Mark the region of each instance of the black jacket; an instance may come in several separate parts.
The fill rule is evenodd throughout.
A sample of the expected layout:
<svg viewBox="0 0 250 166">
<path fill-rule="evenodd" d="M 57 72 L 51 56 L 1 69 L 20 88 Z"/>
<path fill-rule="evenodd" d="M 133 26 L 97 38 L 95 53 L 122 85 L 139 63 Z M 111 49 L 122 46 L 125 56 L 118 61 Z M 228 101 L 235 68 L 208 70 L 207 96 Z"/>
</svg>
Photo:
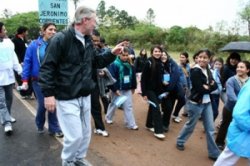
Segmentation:
<svg viewBox="0 0 250 166">
<path fill-rule="evenodd" d="M 189 99 L 194 102 L 198 103 L 202 103 L 203 95 L 205 94 L 209 94 L 213 91 L 217 89 L 217 85 L 215 81 L 214 81 L 210 70 L 208 68 L 208 81 L 206 76 L 205 76 L 200 68 L 199 68 L 196 67 L 191 70 L 191 78 L 192 86 L 191 93 Z M 204 85 L 208 85 L 209 87 L 209 89 L 206 89 L 202 86 Z M 213 84 L 211 83 L 214 82 Z"/>
<path fill-rule="evenodd" d="M 153 91 L 158 95 L 160 95 L 163 91 L 163 80 L 162 82 L 163 76 L 163 65 L 160 59 L 157 59 L 153 57 L 150 57 L 144 67 L 141 77 L 141 84 L 142 96 L 147 96 L 147 91 Z"/>
<path fill-rule="evenodd" d="M 116 57 L 109 51 L 105 52 L 103 56 L 98 54 L 94 48 L 91 40 L 89 35 L 85 37 L 85 48 L 83 45 L 75 36 L 75 31 L 73 27 L 72 27 L 62 32 L 57 33 L 49 42 L 46 52 L 45 58 L 41 67 L 40 70 L 39 82 L 43 93 L 45 97 L 51 96 L 55 96 L 55 98 L 62 100 L 68 100 L 80 97 L 89 95 L 93 90 L 95 86 L 92 76 L 92 72 L 98 68 L 102 68 L 112 62 Z"/>
<path fill-rule="evenodd" d="M 17 55 L 19 62 L 20 63 L 21 63 L 25 60 L 24 59 L 26 48 L 26 44 L 24 40 L 16 36 L 12 39 L 12 41 L 14 44 L 15 48 L 15 52 Z"/>
<path fill-rule="evenodd" d="M 143 56 L 138 56 L 140 57 L 137 57 L 134 64 L 136 73 L 141 73 L 142 72 L 145 65 L 147 61 L 147 57 L 146 56 L 142 57 Z"/>
</svg>

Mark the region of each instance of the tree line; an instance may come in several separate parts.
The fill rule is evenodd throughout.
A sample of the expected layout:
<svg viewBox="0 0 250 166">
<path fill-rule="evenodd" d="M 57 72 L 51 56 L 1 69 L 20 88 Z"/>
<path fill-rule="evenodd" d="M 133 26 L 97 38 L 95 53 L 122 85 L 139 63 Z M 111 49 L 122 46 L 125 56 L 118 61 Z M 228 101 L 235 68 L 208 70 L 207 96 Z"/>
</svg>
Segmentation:
<svg viewBox="0 0 250 166">
<path fill-rule="evenodd" d="M 164 28 L 154 25 L 155 15 L 153 9 L 149 8 L 147 12 L 144 20 L 139 20 L 135 17 L 130 15 L 124 10 L 118 10 L 114 5 L 107 8 L 104 0 L 101 0 L 97 8 L 98 24 L 98 29 L 109 45 L 115 45 L 119 41 L 127 37 L 132 42 L 134 47 L 139 49 L 142 48 L 149 48 L 155 44 L 161 44 L 171 51 L 189 51 L 193 52 L 201 48 L 208 48 L 216 52 L 220 48 L 229 42 L 234 41 L 249 40 L 249 36 L 243 36 L 231 29 L 226 30 L 228 31 L 215 31 L 212 26 L 207 29 L 202 30 L 194 26 L 186 27 L 182 27 L 177 25 L 169 28 Z M 8 30 L 8 35 L 14 35 L 18 26 L 23 25 L 27 26 L 29 29 L 29 37 L 34 40 L 39 35 L 40 27 L 38 15 L 38 12 L 19 13 L 12 16 L 9 11 L 3 11 L 3 15 L 0 20 L 4 22 Z M 240 13 L 241 18 L 250 25 L 250 3 Z M 58 26 L 59 31 L 66 26 Z"/>
</svg>

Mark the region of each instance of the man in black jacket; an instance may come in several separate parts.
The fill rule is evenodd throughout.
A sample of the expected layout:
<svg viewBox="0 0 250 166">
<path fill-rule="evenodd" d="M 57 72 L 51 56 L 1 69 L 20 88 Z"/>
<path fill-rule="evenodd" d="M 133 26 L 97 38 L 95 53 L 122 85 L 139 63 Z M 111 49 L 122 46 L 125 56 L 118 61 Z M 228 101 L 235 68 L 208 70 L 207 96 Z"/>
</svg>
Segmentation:
<svg viewBox="0 0 250 166">
<path fill-rule="evenodd" d="M 114 61 L 116 57 L 115 54 L 119 54 L 123 47 L 124 42 L 117 45 L 110 51 L 105 52 L 103 56 L 99 55 L 94 48 L 90 36 L 96 25 L 96 14 L 94 10 L 81 6 L 76 11 L 73 25 L 68 29 L 55 35 L 51 40 L 47 48 L 45 58 L 40 70 L 40 76 L 39 81 L 45 97 L 45 106 L 47 110 L 52 112 L 56 109 L 60 126 L 64 134 L 64 142 L 61 156 L 63 161 L 63 166 L 72 165 L 91 165 L 85 159 L 90 141 L 91 132 L 90 109 L 91 108 L 90 95 L 95 87 L 95 83 L 92 78 L 92 72 L 98 68 L 102 68 Z"/>
<path fill-rule="evenodd" d="M 18 26 L 17 32 L 15 36 L 12 40 L 14 44 L 16 53 L 20 64 L 23 65 L 23 63 L 27 46 L 27 42 L 26 40 L 28 33 L 28 28 L 24 26 L 20 26 L 19 28 Z M 26 90 L 20 90 L 20 95 L 21 95 L 23 99 L 32 99 L 32 94 L 33 90 L 32 89 L 31 80 L 28 81 L 29 88 Z M 15 71 L 15 77 L 18 84 L 20 87 L 22 84 L 22 80 L 20 75 L 18 75 Z"/>
</svg>

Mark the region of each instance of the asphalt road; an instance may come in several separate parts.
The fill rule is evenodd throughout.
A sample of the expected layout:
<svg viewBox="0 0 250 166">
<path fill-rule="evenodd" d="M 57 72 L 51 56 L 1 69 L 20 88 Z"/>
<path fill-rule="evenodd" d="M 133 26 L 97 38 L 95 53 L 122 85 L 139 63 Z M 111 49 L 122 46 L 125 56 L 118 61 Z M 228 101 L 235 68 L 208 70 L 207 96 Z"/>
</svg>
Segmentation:
<svg viewBox="0 0 250 166">
<path fill-rule="evenodd" d="M 34 113 L 35 115 L 35 100 L 31 101 L 27 101 L 20 99 L 19 95 L 15 91 L 13 96 L 14 96 L 12 108 L 12 117 L 16 118 L 17 122 L 13 124 L 13 134 L 10 136 L 6 136 L 4 133 L 3 127 L 1 127 L 0 138 L 0 166 L 61 166 L 61 160 L 60 156 L 62 148 L 62 139 L 57 139 L 49 135 L 47 131 L 43 134 L 38 134 L 36 129 L 35 120 Z M 107 161 L 101 156 L 90 149 L 88 153 L 88 158 L 92 163 L 94 165 L 109 165 Z"/>
</svg>

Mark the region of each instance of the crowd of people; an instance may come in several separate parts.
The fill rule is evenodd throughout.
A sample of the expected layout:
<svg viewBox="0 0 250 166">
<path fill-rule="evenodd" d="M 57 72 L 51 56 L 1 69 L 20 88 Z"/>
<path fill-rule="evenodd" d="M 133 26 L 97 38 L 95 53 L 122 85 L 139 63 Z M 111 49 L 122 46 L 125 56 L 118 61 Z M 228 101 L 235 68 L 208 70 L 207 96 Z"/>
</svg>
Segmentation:
<svg viewBox="0 0 250 166">
<path fill-rule="evenodd" d="M 13 95 L 12 90 L 15 83 L 20 86 L 20 95 L 25 99 L 30 99 L 33 91 L 38 105 L 35 120 L 38 134 L 46 133 L 44 127 L 47 113 L 48 117 L 48 133 L 56 137 L 63 137 L 63 147 L 61 155 L 63 166 L 92 165 L 85 159 L 91 138 L 91 114 L 94 121 L 94 133 L 105 137 L 110 136 L 103 121 L 102 108 L 104 109 L 106 124 L 112 124 L 116 110 L 120 107 L 124 112 L 124 126 L 130 130 L 139 130 L 134 113 L 132 95 L 135 93 L 140 94 L 149 105 L 145 126 L 158 140 L 164 140 L 166 134 L 170 129 L 171 119 L 176 123 L 180 123 L 182 119 L 179 112 L 183 109 L 183 115 L 188 117 L 176 140 L 176 148 L 181 151 L 185 150 L 185 144 L 193 132 L 198 121 L 202 120 L 207 142 L 208 158 L 216 161 L 215 165 L 234 163 L 241 157 L 250 158 L 249 150 L 237 148 L 234 141 L 242 141 L 245 145 L 249 145 L 250 128 L 249 121 L 249 104 L 245 107 L 237 101 L 248 103 L 249 97 L 248 89 L 250 85 L 249 81 L 250 65 L 249 61 L 242 61 L 240 56 L 237 52 L 230 53 L 225 64 L 222 58 L 218 57 L 208 49 L 201 49 L 193 55 L 193 65 L 189 61 L 189 54 L 185 52 L 180 53 L 178 62 L 172 58 L 161 45 L 156 45 L 151 48 L 149 56 L 146 48 L 142 48 L 137 57 L 127 37 L 111 49 L 105 46 L 105 40 L 96 29 L 96 12 L 88 7 L 81 6 L 76 11 L 73 23 L 66 29 L 56 34 L 56 25 L 52 23 L 43 23 L 39 38 L 27 45 L 24 40 L 28 33 L 28 27 L 21 26 L 17 29 L 17 33 L 11 41 L 8 37 L 4 24 L 0 21 L 0 110 L 1 122 L 7 135 L 11 135 L 13 131 L 12 126 L 16 119 L 11 116 L 11 108 Z M 220 100 L 224 103 L 218 132 L 215 138 L 215 121 L 218 116 Z M 241 134 L 239 140 L 237 133 Z M 229 133 L 226 141 L 227 131 Z"/>
</svg>

